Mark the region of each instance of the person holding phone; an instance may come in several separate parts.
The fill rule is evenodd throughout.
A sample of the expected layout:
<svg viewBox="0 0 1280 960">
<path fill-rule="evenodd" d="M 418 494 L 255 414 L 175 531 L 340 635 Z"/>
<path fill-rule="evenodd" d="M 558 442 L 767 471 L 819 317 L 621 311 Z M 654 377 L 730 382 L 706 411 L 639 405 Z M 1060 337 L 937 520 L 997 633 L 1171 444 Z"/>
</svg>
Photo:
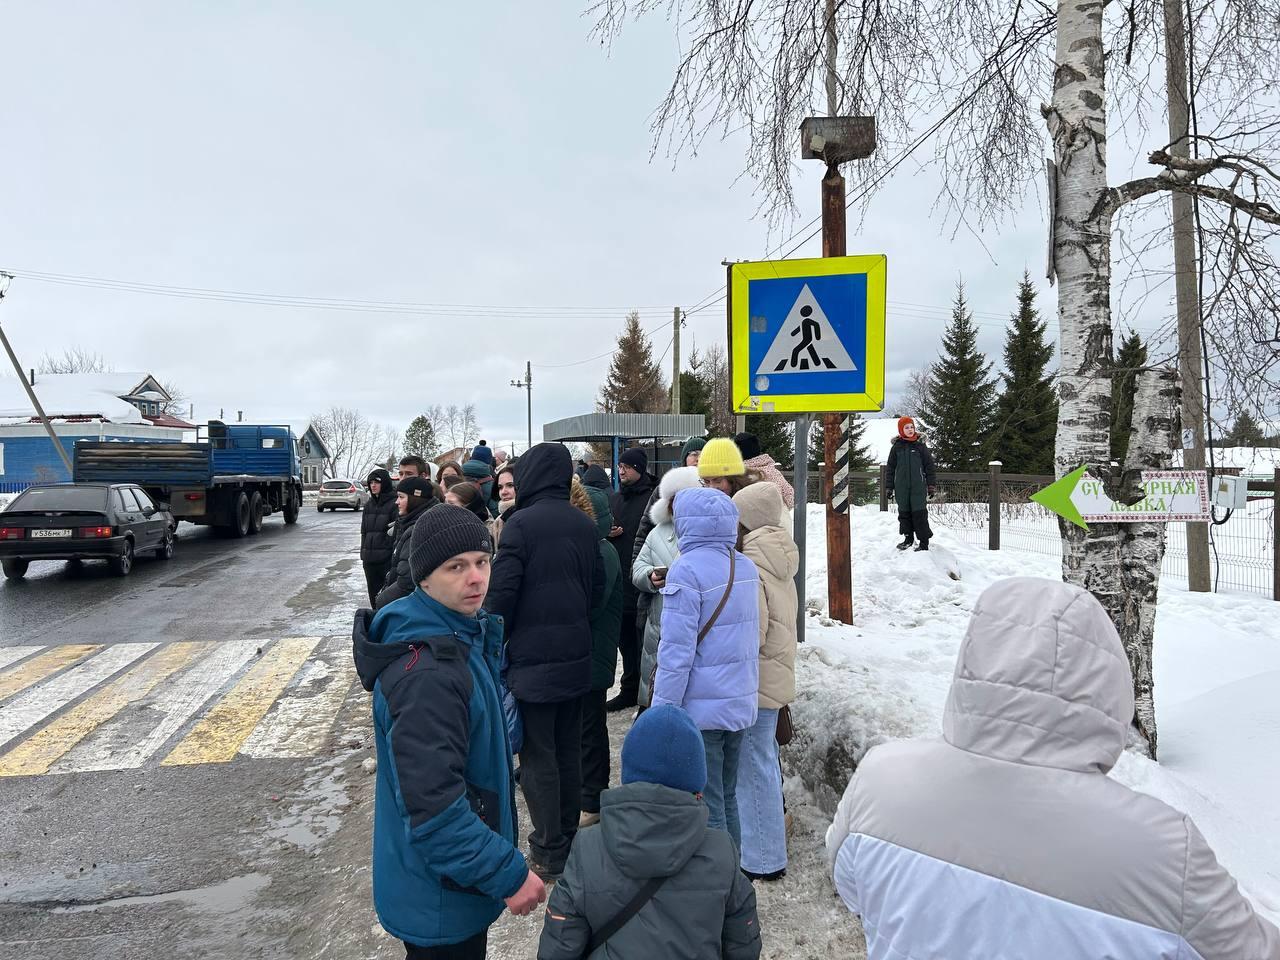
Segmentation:
<svg viewBox="0 0 1280 960">
<path fill-rule="evenodd" d="M 650 509 L 649 516 L 654 524 L 639 551 L 631 571 L 631 582 L 637 591 L 650 599 L 643 628 L 638 699 L 639 710 L 649 706 L 652 693 L 650 683 L 657 664 L 662 608 L 661 589 L 665 586 L 668 569 L 679 555 L 676 533 L 671 511 L 671 502 L 677 491 L 700 487 L 697 466 L 672 469 L 664 475 L 658 489 L 659 496 Z"/>
</svg>

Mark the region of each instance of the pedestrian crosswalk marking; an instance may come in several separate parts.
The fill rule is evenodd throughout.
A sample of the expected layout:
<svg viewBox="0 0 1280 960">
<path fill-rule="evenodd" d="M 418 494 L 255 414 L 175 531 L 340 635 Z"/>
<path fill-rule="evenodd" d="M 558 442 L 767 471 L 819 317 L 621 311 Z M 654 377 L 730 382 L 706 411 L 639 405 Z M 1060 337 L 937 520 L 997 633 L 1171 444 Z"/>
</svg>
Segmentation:
<svg viewBox="0 0 1280 960">
<path fill-rule="evenodd" d="M 225 762 L 234 758 L 271 759 L 313 757 L 329 742 L 337 716 L 356 682 L 347 637 L 297 638 L 158 643 L 36 645 L 0 649 L 0 744 L 0 777 L 133 769 L 158 763 L 167 766 Z"/>
<path fill-rule="evenodd" d="M 5 745 L 17 735 L 31 728 L 131 663 L 155 648 L 159 644 L 149 643 L 120 643 L 106 648 L 63 673 L 29 688 L 0 707 L 0 746 Z"/>
<path fill-rule="evenodd" d="M 27 645 L 23 646 L 19 646 L 0 648 L 0 671 L 42 648 L 37 645 Z"/>
<path fill-rule="evenodd" d="M 241 750 L 244 755 L 260 759 L 298 757 L 313 755 L 328 737 L 335 718 L 351 687 L 353 679 L 350 667 L 350 640 L 336 636 L 323 644 L 317 653 L 304 667 L 292 695 L 286 692 L 253 731 Z"/>
<path fill-rule="evenodd" d="M 0 673 L 0 701 L 54 674 L 99 649 L 99 645 L 87 644 L 70 644 L 54 647 L 40 655 Z M 10 653 L 24 651 L 20 656 L 25 656 L 42 648 L 34 646 L 8 648 L 1 652 Z M 8 662 L 15 662 L 21 657 L 15 657 Z"/>
<path fill-rule="evenodd" d="M 139 709 L 161 717 L 159 722 L 142 736 L 128 718 L 118 717 L 106 724 L 54 765 L 52 772 L 65 773 L 138 768 L 187 723 L 190 718 L 236 674 L 262 644 L 258 639 L 223 641 L 170 682 L 153 690 L 135 706 Z"/>
<path fill-rule="evenodd" d="M 226 762 L 232 760 L 293 676 L 306 660 L 319 641 L 317 637 L 283 638 L 276 642 L 230 691 L 197 724 L 160 763 L 164 766 Z"/>
<path fill-rule="evenodd" d="M 179 642 L 168 645 L 149 658 L 142 661 L 27 739 L 0 756 L 0 777 L 41 774 L 101 724 L 115 717 L 121 710 L 145 696 L 158 684 L 189 663 L 193 658 L 209 648 L 209 642 Z"/>
</svg>

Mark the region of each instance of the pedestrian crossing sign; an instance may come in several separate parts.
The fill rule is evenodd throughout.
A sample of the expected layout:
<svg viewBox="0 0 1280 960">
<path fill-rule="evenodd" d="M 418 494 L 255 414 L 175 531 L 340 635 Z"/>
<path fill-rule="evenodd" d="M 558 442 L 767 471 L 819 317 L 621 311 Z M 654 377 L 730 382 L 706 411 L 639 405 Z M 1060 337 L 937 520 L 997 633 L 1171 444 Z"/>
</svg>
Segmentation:
<svg viewBox="0 0 1280 960">
<path fill-rule="evenodd" d="M 885 375 L 886 257 L 881 254 L 843 257 L 734 263 L 729 268 L 730 363 L 731 399 L 735 414 L 879 411 L 883 408 Z"/>
</svg>

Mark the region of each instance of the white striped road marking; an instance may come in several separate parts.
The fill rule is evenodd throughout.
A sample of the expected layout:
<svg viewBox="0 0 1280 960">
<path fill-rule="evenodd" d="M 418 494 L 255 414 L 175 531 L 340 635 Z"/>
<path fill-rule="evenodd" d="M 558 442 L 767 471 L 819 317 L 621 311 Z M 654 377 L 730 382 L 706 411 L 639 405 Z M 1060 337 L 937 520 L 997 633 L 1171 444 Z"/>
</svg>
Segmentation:
<svg viewBox="0 0 1280 960">
<path fill-rule="evenodd" d="M 295 758 L 314 755 L 326 741 L 338 713 L 356 678 L 348 638 L 336 637 L 328 640 L 304 667 L 299 678 L 276 703 L 273 709 L 258 725 L 240 750 L 241 754 L 255 758 Z"/>
<path fill-rule="evenodd" d="M 293 677 L 308 659 L 319 641 L 319 637 L 293 637 L 280 639 L 264 651 L 263 655 L 197 724 L 187 734 L 160 763 L 164 766 L 227 762 L 232 760 Z"/>
<path fill-rule="evenodd" d="M 58 675 L 52 679 L 29 689 L 0 707 L 0 745 L 6 744 L 16 736 L 34 726 L 56 711 L 158 646 L 156 642 L 142 643 L 120 643 L 108 647 L 77 666 Z"/>
<path fill-rule="evenodd" d="M 0 648 L 0 670 L 41 649 L 41 645 L 25 645 Z"/>
<path fill-rule="evenodd" d="M 0 755 L 0 777 L 29 776 L 46 773 L 51 766 L 98 728 L 147 695 L 158 685 L 205 653 L 212 645 L 207 641 L 186 641 L 168 644 L 106 684 L 100 686 L 91 694 L 34 733 Z"/>
<path fill-rule="evenodd" d="M 134 705 L 127 716 L 123 715 L 103 726 L 50 769 L 54 773 L 70 773 L 137 768 L 170 739 L 253 655 L 263 641 L 249 639 L 223 642 L 199 661 Z M 140 729 L 143 723 L 152 723 L 158 715 L 159 722 L 144 733 Z"/>
</svg>

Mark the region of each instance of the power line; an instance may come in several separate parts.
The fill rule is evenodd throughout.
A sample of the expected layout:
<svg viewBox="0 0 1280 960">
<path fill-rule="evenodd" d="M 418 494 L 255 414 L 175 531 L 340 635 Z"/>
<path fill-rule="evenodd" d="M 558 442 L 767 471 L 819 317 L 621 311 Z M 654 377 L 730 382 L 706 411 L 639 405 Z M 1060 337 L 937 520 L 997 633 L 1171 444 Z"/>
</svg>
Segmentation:
<svg viewBox="0 0 1280 960">
<path fill-rule="evenodd" d="M 43 283 L 111 290 L 119 292 L 197 300 L 269 306 L 392 314 L 494 317 L 553 317 L 571 313 L 576 319 L 605 318 L 632 312 L 650 316 L 668 316 L 670 307 L 626 307 L 567 305 L 510 305 L 395 301 L 274 294 L 259 292 L 185 286 L 5 268 L 12 276 Z"/>
</svg>

